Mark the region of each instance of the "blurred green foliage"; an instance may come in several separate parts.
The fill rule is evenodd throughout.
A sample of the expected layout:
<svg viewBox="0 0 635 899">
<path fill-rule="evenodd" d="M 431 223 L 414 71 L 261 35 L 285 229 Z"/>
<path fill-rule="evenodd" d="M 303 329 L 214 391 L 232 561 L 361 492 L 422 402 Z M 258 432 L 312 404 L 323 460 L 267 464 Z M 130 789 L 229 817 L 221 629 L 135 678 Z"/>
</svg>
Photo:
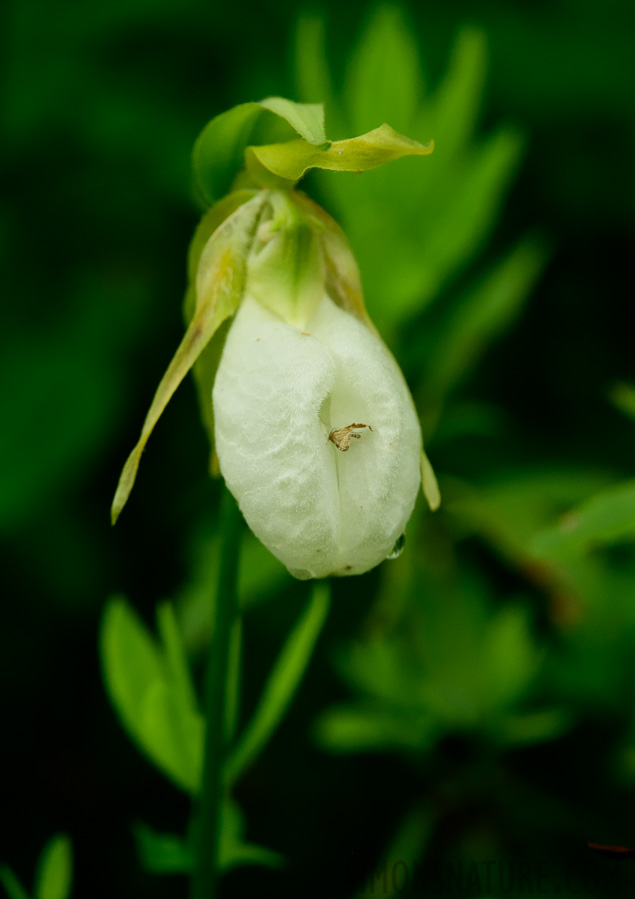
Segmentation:
<svg viewBox="0 0 635 899">
<path fill-rule="evenodd" d="M 6 616 L 0 634 L 4 734 L 2 884 L 11 899 L 24 898 L 39 846 L 61 828 L 74 838 L 76 895 L 158 897 L 186 894 L 188 801 L 134 749 L 113 715 L 101 683 L 96 636 L 102 612 L 108 688 L 122 722 L 146 755 L 181 786 L 194 781 L 173 741 L 199 726 L 194 696 L 212 623 L 210 596 L 218 565 L 217 486 L 207 479 L 207 448 L 190 384 L 181 388 L 148 449 L 134 499 L 113 533 L 107 515 L 118 472 L 166 363 L 180 340 L 186 252 L 199 213 L 191 199 L 190 147 L 206 121 L 231 105 L 276 94 L 326 105 L 328 135 L 337 139 L 387 123 L 424 142 L 435 138 L 435 154 L 362 175 L 310 174 L 304 187 L 343 224 L 359 260 L 369 311 L 399 360 L 413 390 L 445 501 L 434 517 L 418 505 L 402 557 L 361 578 L 336 581 L 326 627 L 292 705 L 280 682 L 280 647 L 290 647 L 307 593 L 247 534 L 240 575 L 245 661 L 237 732 L 254 722 L 258 755 L 237 784 L 226 836 L 247 860 L 287 865 L 228 873 L 225 894 L 354 896 L 381 865 L 490 862 L 507 871 L 524 862 L 546 862 L 550 894 L 571 875 L 572 891 L 609 896 L 632 890 L 633 871 L 588 853 L 586 841 L 631 845 L 635 771 L 635 569 L 633 481 L 633 353 L 626 306 L 635 204 L 631 167 L 635 140 L 635 82 L 631 72 L 633 8 L 623 0 L 599 8 L 588 0 L 513 6 L 495 0 L 476 11 L 466 3 L 360 9 L 337 4 L 228 7 L 170 0 L 49 7 L 40 0 L 11 0 L 7 8 L 0 256 L 5 284 L 0 331 L 0 507 Z M 34 896 L 69 895 L 70 843 L 43 855 Z M 484 881 L 446 895 L 500 895 Z M 259 702 L 268 693 L 280 702 L 269 724 Z M 164 598 L 158 614 L 159 642 L 148 627 Z"/>
<path fill-rule="evenodd" d="M 73 871 L 72 844 L 70 838 L 64 834 L 58 834 L 49 840 L 42 851 L 38 860 L 34 887 L 32 895 L 35 899 L 70 899 Z M 5 865 L 0 868 L 0 881 L 4 887 L 10 899 L 30 899 L 28 895 L 11 869 Z"/>
</svg>

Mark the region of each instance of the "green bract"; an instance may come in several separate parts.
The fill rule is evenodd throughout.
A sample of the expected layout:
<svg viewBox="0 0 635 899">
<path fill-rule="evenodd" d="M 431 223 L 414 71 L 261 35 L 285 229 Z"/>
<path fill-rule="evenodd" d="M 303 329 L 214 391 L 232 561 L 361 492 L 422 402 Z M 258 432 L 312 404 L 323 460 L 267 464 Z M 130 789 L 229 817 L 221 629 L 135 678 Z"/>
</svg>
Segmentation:
<svg viewBox="0 0 635 899">
<path fill-rule="evenodd" d="M 241 104 L 211 120 L 196 141 L 193 152 L 193 167 L 198 188 L 207 204 L 215 203 L 230 191 L 235 178 L 246 165 L 256 187 L 271 186 L 272 177 L 289 182 L 289 188 L 312 167 L 342 172 L 363 172 L 406 155 L 428 155 L 433 149 L 432 143 L 426 146 L 401 135 L 385 124 L 367 134 L 348 140 L 333 142 L 326 139 L 323 104 L 300 104 L 273 96 L 258 103 Z"/>
<path fill-rule="evenodd" d="M 222 350 L 222 340 L 213 340 L 221 324 L 243 306 L 241 339 L 234 325 L 223 354 L 223 430 L 215 432 L 224 453 L 220 469 L 232 467 L 231 487 L 253 530 L 298 576 L 322 576 L 329 573 L 358 573 L 380 562 L 400 535 L 411 512 L 419 480 L 417 460 L 422 442 L 413 404 L 400 372 L 366 314 L 357 265 L 341 228 L 312 201 L 294 189 L 297 181 L 310 167 L 345 172 L 363 172 L 406 155 L 426 155 L 433 150 L 397 133 L 386 124 L 360 137 L 331 143 L 326 137 L 322 105 L 296 104 L 281 98 L 243 104 L 213 119 L 195 142 L 194 170 L 201 196 L 213 205 L 203 217 L 189 249 L 189 286 L 185 301 L 187 331 L 155 395 L 136 446 L 126 462 L 111 510 L 114 523 L 130 495 L 144 445 L 168 401 L 189 369 L 194 367 L 204 421 L 213 446 L 216 443 L 211 399 Z M 287 553 L 280 537 L 271 538 L 271 518 L 279 520 L 286 508 L 278 487 L 296 466 L 316 469 L 317 461 L 297 455 L 278 484 L 277 469 L 262 477 L 279 485 L 272 491 L 271 510 L 261 523 L 245 511 L 250 505 L 241 499 L 242 478 L 229 447 L 261 440 L 262 460 L 278 458 L 285 468 L 285 451 L 297 444 L 299 422 L 315 444 L 323 479 L 310 487 L 328 503 L 323 484 L 347 484 L 347 499 L 334 495 L 329 522 L 320 538 L 316 522 L 322 517 L 318 506 L 300 523 L 294 517 L 287 529 L 289 540 L 302 524 L 311 532 L 313 549 L 310 562 L 302 563 L 302 550 Z M 244 334 L 252 335 L 254 321 L 273 341 L 257 374 L 249 372 L 250 351 L 244 347 Z M 326 364 L 324 382 L 304 394 L 292 385 L 302 382 L 288 365 L 317 370 Z M 253 408 L 253 420 L 264 423 L 261 438 L 250 432 L 251 398 L 257 394 L 246 381 L 251 375 L 264 385 L 265 408 Z M 424 457 L 421 468 L 425 494 L 434 509 L 440 501 L 430 463 Z M 307 344 L 306 356 L 291 351 L 296 336 L 315 328 L 317 343 Z M 340 468 L 352 438 L 355 450 L 346 458 L 346 470 L 359 472 L 359 491 Z M 241 435 L 229 413 L 240 395 L 244 414 L 238 418 Z M 260 468 L 257 452 L 250 457 L 251 480 Z M 291 404 L 303 412 L 297 417 L 282 394 L 290 390 Z M 231 379 L 240 378 L 244 364 L 245 380 L 234 391 Z M 331 420 L 331 407 L 340 408 L 344 419 Z M 259 509 L 270 509 L 266 496 L 257 504 Z M 274 435 L 281 443 L 275 449 L 267 441 Z M 278 334 L 276 322 L 291 330 Z M 220 403 L 221 392 L 214 390 L 214 403 Z M 349 386 L 359 379 L 358 395 Z M 296 432 L 285 434 L 293 419 Z M 365 430 L 363 451 L 357 444 Z M 270 318 L 259 318 L 258 308 Z"/>
</svg>

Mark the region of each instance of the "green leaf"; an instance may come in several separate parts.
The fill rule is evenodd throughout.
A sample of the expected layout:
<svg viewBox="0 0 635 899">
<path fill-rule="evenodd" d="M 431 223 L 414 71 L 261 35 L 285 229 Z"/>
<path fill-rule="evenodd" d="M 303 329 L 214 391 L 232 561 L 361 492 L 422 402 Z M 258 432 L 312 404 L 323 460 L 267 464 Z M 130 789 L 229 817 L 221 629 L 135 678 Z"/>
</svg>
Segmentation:
<svg viewBox="0 0 635 899">
<path fill-rule="evenodd" d="M 188 842 L 183 838 L 175 834 L 159 833 L 143 822 L 139 822 L 132 826 L 140 863 L 144 869 L 150 872 L 159 874 L 178 873 L 187 873 L 193 868 L 193 856 Z"/>
<path fill-rule="evenodd" d="M 255 197 L 237 208 L 210 237 L 201 253 L 196 285 L 196 309 L 188 328 L 157 390 L 143 425 L 141 437 L 124 465 L 112 505 L 111 516 L 113 525 L 126 503 L 134 484 L 142 453 L 153 429 L 175 391 L 223 321 L 235 312 L 242 295 L 248 250 L 254 235 L 263 199 L 260 195 Z"/>
<path fill-rule="evenodd" d="M 278 177 L 293 182 L 298 181 L 311 167 L 338 172 L 364 172 L 406 156 L 416 156 L 427 155 L 433 152 L 433 142 L 425 146 L 398 133 L 386 123 L 379 128 L 355 138 L 334 142 L 322 149 L 302 141 L 295 141 L 248 148 L 248 154 L 253 155 L 261 165 Z"/>
<path fill-rule="evenodd" d="M 511 250 L 456 306 L 443 332 L 436 337 L 434 351 L 430 358 L 426 380 L 426 391 L 440 402 L 474 366 L 489 344 L 497 338 L 514 322 L 545 264 L 547 257 L 546 246 L 529 236 Z"/>
<path fill-rule="evenodd" d="M 432 745 L 437 735 L 438 727 L 430 716 L 413 710 L 401 711 L 384 706 L 336 706 L 327 710 L 318 720 L 315 726 L 315 736 L 318 744 L 330 751 L 338 753 L 379 752 L 396 749 L 414 752 L 424 751 Z"/>
<path fill-rule="evenodd" d="M 247 145 L 289 139 L 294 131 L 310 144 L 321 145 L 327 142 L 324 130 L 324 114 L 322 104 L 300 104 L 278 97 L 271 97 L 259 103 L 248 103 L 239 105 L 217 116 L 208 123 L 196 141 L 193 151 L 193 166 L 198 185 L 205 200 L 211 204 L 223 197 L 230 189 L 232 182 L 244 165 L 244 152 Z M 280 133 L 280 123 L 287 127 Z"/>
<path fill-rule="evenodd" d="M 143 822 L 138 822 L 133 827 L 138 857 L 142 866 L 145 870 L 155 874 L 188 874 L 193 868 L 194 856 L 188 840 L 176 834 L 158 832 Z M 243 840 L 244 822 L 240 808 L 233 801 L 229 800 L 224 803 L 222 817 L 222 828 L 219 852 L 219 865 L 222 871 L 248 865 L 259 865 L 278 868 L 284 864 L 284 858 L 276 852 Z"/>
<path fill-rule="evenodd" d="M 258 706 L 229 759 L 227 776 L 230 783 L 234 782 L 248 765 L 252 763 L 271 737 L 287 710 L 308 665 L 311 654 L 327 615 L 329 604 L 329 587 L 323 583 L 316 583 L 309 603 L 287 640 L 277 660 L 265 686 Z"/>
<path fill-rule="evenodd" d="M 157 607 L 157 618 L 158 628 L 161 636 L 170 678 L 181 704 L 184 708 L 197 709 L 197 701 L 185 652 L 173 609 L 170 603 L 164 602 Z"/>
<path fill-rule="evenodd" d="M 454 45 L 449 69 L 436 93 L 430 109 L 425 111 L 426 128 L 433 129 L 438 146 L 442 148 L 439 165 L 451 165 L 473 134 L 481 104 L 487 64 L 487 49 L 485 33 L 468 27 L 461 30 Z"/>
<path fill-rule="evenodd" d="M 494 721 L 491 729 L 492 737 L 501 745 L 526 746 L 535 744 L 558 738 L 568 730 L 574 724 L 574 718 L 570 710 L 559 708 L 550 708 L 533 712 L 517 714 L 509 714 Z"/>
<path fill-rule="evenodd" d="M 192 869 L 194 862 L 194 856 L 188 840 L 176 834 L 159 832 L 141 821 L 132 826 L 140 864 L 145 870 L 155 874 L 188 874 Z M 244 842 L 243 835 L 245 827 L 242 813 L 234 801 L 229 800 L 224 803 L 223 808 L 219 855 L 219 866 L 223 871 L 248 865 L 263 865 L 267 867 L 278 868 L 284 864 L 284 858 L 276 852 L 254 844 Z"/>
<path fill-rule="evenodd" d="M 58 834 L 49 841 L 43 851 L 38 862 L 34 893 L 35 899 L 68 899 L 71 889 L 73 873 L 72 843 L 70 838 L 63 834 Z"/>
<path fill-rule="evenodd" d="M 335 133 L 340 132 L 333 120 L 333 114 L 337 106 L 333 100 L 333 88 L 326 60 L 325 37 L 325 23 L 323 17 L 318 15 L 301 15 L 296 28 L 294 54 L 295 58 L 295 81 L 300 96 L 306 101 L 322 101 L 329 114 L 329 122 Z"/>
<path fill-rule="evenodd" d="M 21 884 L 14 872 L 6 865 L 0 865 L 0 880 L 9 898 L 10 899 L 30 899 L 28 894 Z"/>
<path fill-rule="evenodd" d="M 635 419 L 635 385 L 621 382 L 613 385 L 610 392 L 610 398 L 615 407 L 619 409 L 634 421 Z"/>
<path fill-rule="evenodd" d="M 540 657 L 531 637 L 526 609 L 518 605 L 508 605 L 492 618 L 482 639 L 480 673 L 475 678 L 482 681 L 482 703 L 485 712 L 510 705 L 519 699 L 535 675 Z"/>
<path fill-rule="evenodd" d="M 284 866 L 285 860 L 281 854 L 258 845 L 249 843 L 239 843 L 223 845 L 221 840 L 220 859 L 219 863 L 222 870 L 228 870 L 233 868 L 254 865 L 273 868 L 280 868 Z"/>
<path fill-rule="evenodd" d="M 362 132 L 378 121 L 389 119 L 398 129 L 409 131 L 420 102 L 423 80 L 420 68 L 418 48 L 413 37 L 413 29 L 405 23 L 402 11 L 395 7 L 382 6 L 372 17 L 353 53 L 343 92 L 349 111 L 349 118 L 354 132 Z"/>
<path fill-rule="evenodd" d="M 599 545 L 610 544 L 624 539 L 635 540 L 635 481 L 628 481 L 599 493 L 563 517 L 557 525 L 539 532 L 532 541 L 530 547 L 531 552 L 538 556 L 550 558 L 570 557 L 582 554 Z"/>
<path fill-rule="evenodd" d="M 129 605 L 122 599 L 113 599 L 106 606 L 102 621 L 100 637 L 102 661 L 106 688 L 123 725 L 140 750 L 178 786 L 193 794 L 199 786 L 203 746 L 203 722 L 200 714 L 194 705 L 189 677 L 181 668 L 185 660 L 179 660 L 180 648 L 171 645 L 167 653 L 162 651 Z M 163 617 L 164 636 L 172 643 L 176 638 L 165 611 Z"/>
<path fill-rule="evenodd" d="M 229 798 L 223 805 L 222 822 L 219 851 L 219 865 L 222 871 L 248 865 L 259 865 L 277 868 L 284 864 L 284 858 L 276 852 L 257 845 L 244 842 L 243 838 L 245 830 L 244 816 L 238 804 Z"/>
<path fill-rule="evenodd" d="M 506 127 L 491 135 L 480 148 L 472 151 L 467 158 L 456 162 L 451 169 L 438 171 L 433 167 L 427 174 L 429 191 L 421 200 L 428 203 L 425 239 L 420 239 L 425 252 L 416 260 L 421 273 L 420 291 L 428 302 L 438 293 L 440 287 L 447 279 L 456 275 L 482 246 L 496 220 L 503 197 L 519 162 L 522 145 L 519 133 Z M 421 306 L 423 301 L 418 297 L 413 299 Z"/>
</svg>

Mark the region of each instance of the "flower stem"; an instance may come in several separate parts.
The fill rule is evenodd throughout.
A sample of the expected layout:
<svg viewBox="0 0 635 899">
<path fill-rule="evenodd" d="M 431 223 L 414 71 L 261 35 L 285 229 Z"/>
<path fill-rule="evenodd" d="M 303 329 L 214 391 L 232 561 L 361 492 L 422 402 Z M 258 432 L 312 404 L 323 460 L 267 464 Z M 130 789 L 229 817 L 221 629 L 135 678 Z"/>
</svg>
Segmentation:
<svg viewBox="0 0 635 899">
<path fill-rule="evenodd" d="M 221 501 L 220 528 L 222 536 L 221 554 L 214 626 L 204 685 L 204 706 L 206 729 L 202 781 L 196 812 L 195 855 L 190 899 L 216 899 L 218 893 L 219 851 L 224 790 L 224 770 L 227 748 L 226 706 L 228 672 L 232 632 L 237 612 L 237 585 L 240 533 L 242 518 L 235 502 L 228 490 L 224 489 Z"/>
</svg>

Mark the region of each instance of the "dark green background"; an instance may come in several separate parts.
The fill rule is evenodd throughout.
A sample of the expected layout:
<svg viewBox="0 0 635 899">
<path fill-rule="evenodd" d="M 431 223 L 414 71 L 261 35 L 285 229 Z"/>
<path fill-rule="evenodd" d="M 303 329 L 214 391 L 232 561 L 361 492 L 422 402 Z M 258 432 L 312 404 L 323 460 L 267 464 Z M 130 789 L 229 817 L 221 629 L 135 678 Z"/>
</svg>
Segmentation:
<svg viewBox="0 0 635 899">
<path fill-rule="evenodd" d="M 218 488 L 206 478 L 207 448 L 190 381 L 181 388 L 149 444 L 131 502 L 114 531 L 109 527 L 109 506 L 122 462 L 133 444 L 153 391 L 181 335 L 186 249 L 200 212 L 191 198 L 190 146 L 209 118 L 236 103 L 276 94 L 296 98 L 290 41 L 301 6 L 133 0 L 80 4 L 12 0 L 4 11 L 1 242 L 3 276 L 0 336 L 0 521 L 3 585 L 0 657 L 3 696 L 0 854 L 29 884 L 37 852 L 52 832 L 70 831 L 76 851 L 76 897 L 184 896 L 184 882 L 147 876 L 138 870 L 128 824 L 141 817 L 166 830 L 183 829 L 189 805 L 138 755 L 118 726 L 101 687 L 96 632 L 103 602 L 114 592 L 124 593 L 150 622 L 156 601 L 173 595 L 188 576 L 193 534 L 213 530 Z M 633 475 L 634 428 L 606 400 L 614 380 L 635 380 L 630 306 L 635 205 L 635 81 L 632 64 L 635 10 L 626 0 L 517 3 L 447 4 L 436 1 L 407 7 L 432 85 L 442 76 L 457 28 L 469 22 L 486 30 L 491 57 L 482 127 L 504 120 L 518 124 L 528 135 L 528 150 L 489 249 L 490 257 L 527 228 L 537 228 L 552 244 L 551 260 L 522 317 L 474 370 L 464 395 L 496 404 L 514 424 L 515 439 L 430 446 L 438 474 L 471 479 L 517 460 L 588 465 L 622 478 Z M 583 840 L 633 843 L 633 788 L 613 778 L 611 749 L 630 726 L 634 642 L 625 647 L 623 677 L 601 679 L 574 728 L 559 741 L 478 767 L 478 747 L 450 733 L 432 758 L 413 765 L 396 755 L 326 756 L 306 736 L 316 713 L 347 694 L 330 663 L 331 648 L 357 632 L 377 584 L 377 573 L 334 585 L 334 611 L 292 716 L 238 791 L 254 838 L 286 854 L 292 863 L 285 875 L 259 870 L 229 876 L 226 895 L 350 896 L 342 872 L 356 859 L 361 869 L 380 852 L 401 812 L 442 779 L 450 785 L 435 840 L 441 854 L 476 823 L 483 833 L 510 827 L 504 801 L 523 804 L 527 813 L 511 839 L 519 855 L 526 844 L 541 858 L 587 864 Z M 306 591 L 290 583 L 282 595 L 255 609 L 246 634 L 246 693 L 254 695 Z M 309 10 L 325 16 L 331 65 L 337 81 L 368 12 L 365 7 L 332 2 Z M 525 590 L 524 574 L 500 563 L 484 540 L 466 540 L 459 551 L 500 589 Z M 632 561 L 632 543 L 615 552 Z M 574 664 L 570 679 L 585 676 Z"/>
</svg>

